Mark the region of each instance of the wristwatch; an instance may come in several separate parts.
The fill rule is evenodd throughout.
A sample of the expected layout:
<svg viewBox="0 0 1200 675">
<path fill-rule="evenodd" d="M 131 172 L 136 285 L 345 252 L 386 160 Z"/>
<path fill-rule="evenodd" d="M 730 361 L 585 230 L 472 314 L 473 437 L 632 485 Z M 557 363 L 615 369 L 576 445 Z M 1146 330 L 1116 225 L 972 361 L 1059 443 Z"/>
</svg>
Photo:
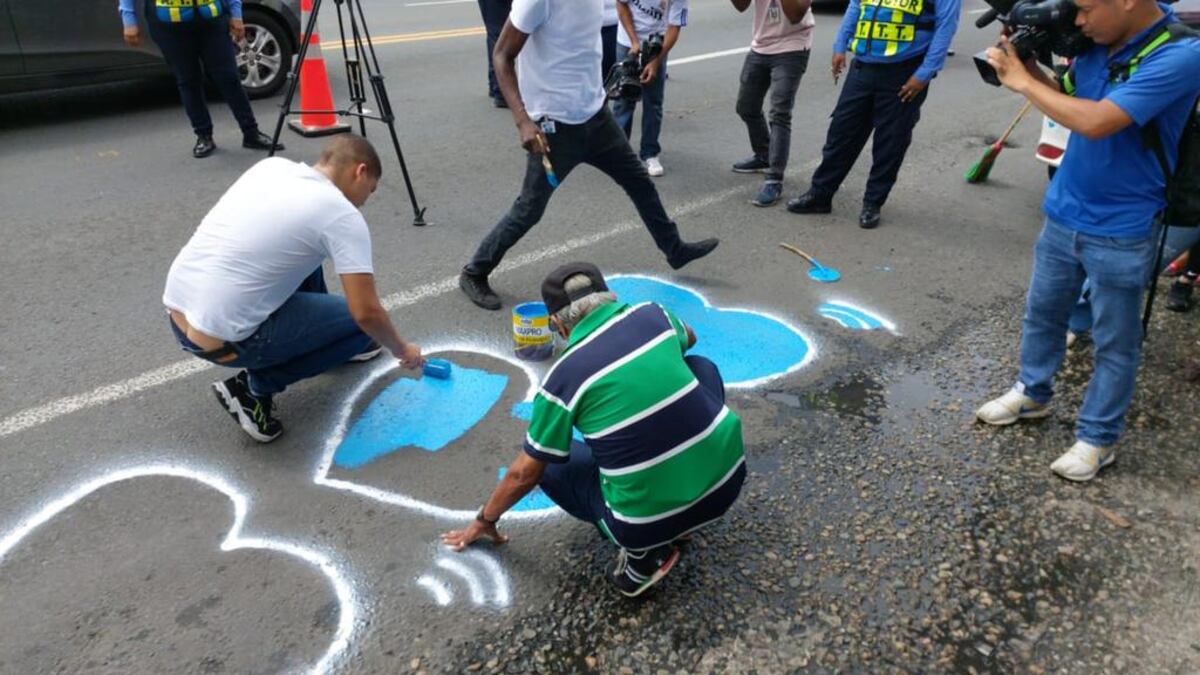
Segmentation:
<svg viewBox="0 0 1200 675">
<path fill-rule="evenodd" d="M 495 520 L 490 520 L 485 517 L 483 513 L 486 505 L 481 507 L 474 519 L 488 525 L 494 527 L 498 522 L 498 518 Z"/>
</svg>

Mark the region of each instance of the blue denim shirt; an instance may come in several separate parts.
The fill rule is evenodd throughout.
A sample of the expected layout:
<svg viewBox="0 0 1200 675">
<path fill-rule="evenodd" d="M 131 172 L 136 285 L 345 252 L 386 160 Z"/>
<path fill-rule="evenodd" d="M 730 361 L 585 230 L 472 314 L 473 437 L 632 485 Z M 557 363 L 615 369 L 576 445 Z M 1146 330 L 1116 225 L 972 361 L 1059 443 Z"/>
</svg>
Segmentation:
<svg viewBox="0 0 1200 675">
<path fill-rule="evenodd" d="M 904 52 L 902 56 L 889 57 L 876 55 L 858 55 L 854 57 L 867 63 L 883 63 L 914 58 L 914 54 L 918 55 L 924 52 L 924 59 L 914 76 L 926 84 L 942 69 L 958 25 L 961 4 L 961 0 L 929 0 L 935 3 L 935 27 L 933 31 L 921 29 L 916 31 L 911 50 Z M 833 50 L 835 54 L 845 53 L 853 36 L 860 13 L 860 0 L 851 0 L 833 43 Z"/>
<path fill-rule="evenodd" d="M 141 0 L 118 0 L 118 6 L 124 28 L 125 27 L 137 26 L 136 3 Z M 243 19 L 242 4 L 242 0 L 221 0 L 224 7 L 232 18 L 239 19 Z"/>
<path fill-rule="evenodd" d="M 1156 122 L 1170 166 L 1174 167 L 1183 128 L 1200 92 L 1200 40 L 1190 39 L 1172 42 L 1159 47 L 1142 60 L 1136 72 L 1125 82 L 1112 82 L 1109 77 L 1109 63 L 1127 63 L 1134 55 L 1134 49 L 1149 32 L 1156 32 L 1168 21 L 1175 20 L 1170 7 L 1160 5 L 1166 16 L 1109 56 L 1107 46 L 1097 46 L 1075 60 L 1073 67 L 1077 98 L 1111 101 L 1131 117 L 1134 124 L 1105 138 L 1091 140 L 1076 132 L 1071 135 L 1060 168 L 1047 189 L 1043 205 L 1046 215 L 1070 228 L 1092 235 L 1131 239 L 1149 236 L 1154 216 L 1165 207 L 1166 178 L 1153 151 L 1143 146 L 1140 128 L 1151 121 Z"/>
</svg>

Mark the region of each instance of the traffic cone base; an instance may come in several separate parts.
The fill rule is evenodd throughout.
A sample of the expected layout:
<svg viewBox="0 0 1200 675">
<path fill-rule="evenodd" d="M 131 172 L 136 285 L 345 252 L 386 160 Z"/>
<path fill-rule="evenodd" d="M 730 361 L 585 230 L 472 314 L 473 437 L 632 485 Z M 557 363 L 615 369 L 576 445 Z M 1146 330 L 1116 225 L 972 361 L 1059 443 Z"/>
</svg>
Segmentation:
<svg viewBox="0 0 1200 675">
<path fill-rule="evenodd" d="M 293 119 L 288 121 L 288 127 L 302 136 L 307 137 L 319 137 L 345 133 L 351 131 L 351 125 L 346 123 L 336 123 L 332 125 L 320 126 L 308 126 L 304 124 L 302 120 L 297 120 Z"/>
</svg>

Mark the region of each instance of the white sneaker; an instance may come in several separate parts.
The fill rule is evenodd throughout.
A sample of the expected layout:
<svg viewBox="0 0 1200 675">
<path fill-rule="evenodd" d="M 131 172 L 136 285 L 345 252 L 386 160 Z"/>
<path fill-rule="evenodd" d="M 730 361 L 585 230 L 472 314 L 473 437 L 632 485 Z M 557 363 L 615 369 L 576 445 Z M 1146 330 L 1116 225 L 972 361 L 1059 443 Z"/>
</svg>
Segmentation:
<svg viewBox="0 0 1200 675">
<path fill-rule="evenodd" d="M 1021 419 L 1034 419 L 1043 418 L 1049 415 L 1051 411 L 1048 405 L 1039 404 L 1015 387 L 1003 395 L 986 403 L 976 411 L 976 417 L 981 421 L 987 424 L 1001 426 L 1013 424 Z"/>
<path fill-rule="evenodd" d="M 652 177 L 660 177 L 664 175 L 664 169 L 660 161 L 657 157 L 652 157 L 645 160 L 645 164 L 649 175 Z"/>
<path fill-rule="evenodd" d="M 1055 461 L 1050 467 L 1053 472 L 1065 479 L 1078 482 L 1088 481 L 1095 477 L 1100 470 L 1115 461 L 1115 451 L 1110 447 L 1099 447 L 1077 439 L 1075 444 Z"/>
</svg>

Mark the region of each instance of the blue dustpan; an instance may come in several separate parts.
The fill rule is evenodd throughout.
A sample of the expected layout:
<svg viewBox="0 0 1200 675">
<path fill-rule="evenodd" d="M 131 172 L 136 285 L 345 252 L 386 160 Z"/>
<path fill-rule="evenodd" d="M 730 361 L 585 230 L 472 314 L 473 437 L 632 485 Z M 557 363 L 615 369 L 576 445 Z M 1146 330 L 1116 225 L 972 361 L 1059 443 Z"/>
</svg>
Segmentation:
<svg viewBox="0 0 1200 675">
<path fill-rule="evenodd" d="M 795 247 L 785 243 L 780 243 L 781 247 L 807 260 L 812 265 L 807 275 L 814 280 L 823 283 L 832 283 L 840 280 L 840 272 L 835 269 L 823 266 L 819 261 L 809 254 Z"/>
</svg>

